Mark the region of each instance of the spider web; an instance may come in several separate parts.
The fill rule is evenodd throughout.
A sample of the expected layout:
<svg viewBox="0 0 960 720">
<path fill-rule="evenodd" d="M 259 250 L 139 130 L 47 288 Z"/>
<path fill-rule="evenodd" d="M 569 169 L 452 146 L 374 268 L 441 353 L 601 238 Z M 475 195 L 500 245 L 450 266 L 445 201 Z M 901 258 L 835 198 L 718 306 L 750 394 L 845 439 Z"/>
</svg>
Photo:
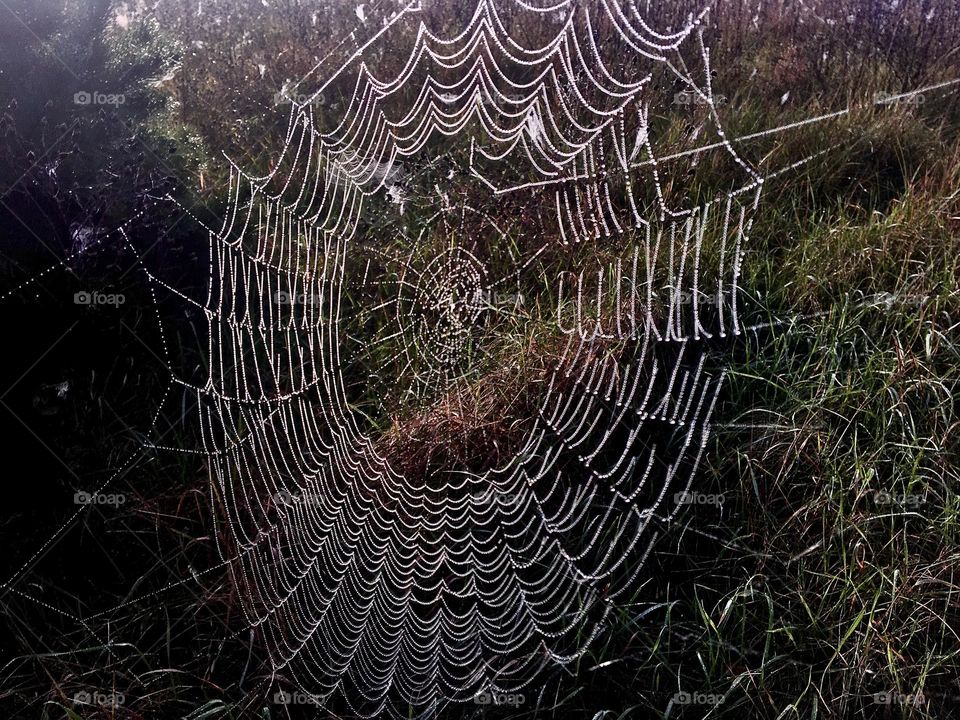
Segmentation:
<svg viewBox="0 0 960 720">
<path fill-rule="evenodd" d="M 615 601 L 634 588 L 656 535 L 676 512 L 704 451 L 722 374 L 708 363 L 706 340 L 740 333 L 737 292 L 741 253 L 763 180 L 735 153 L 717 121 L 709 79 L 709 58 L 697 31 L 702 15 L 670 35 L 654 32 L 636 9 L 608 3 L 545 6 L 481 1 L 462 29 L 436 34 L 410 5 L 392 16 L 331 75 L 291 109 L 283 150 L 267 175 L 255 176 L 231 161 L 230 206 L 221 229 L 210 232 L 210 286 L 206 303 L 210 366 L 205 383 L 186 384 L 200 399 L 203 448 L 210 461 L 212 503 L 248 620 L 262 630 L 275 670 L 285 669 L 319 703 L 338 690 L 353 711 L 366 717 L 414 706 L 429 714 L 444 702 L 519 691 L 547 664 L 572 662 L 583 653 Z M 671 207 L 665 196 L 647 96 L 657 66 L 671 73 L 709 109 L 718 146 L 744 177 L 735 189 L 689 207 Z M 313 110 L 316 99 L 336 86 L 350 88 L 337 126 L 323 129 Z M 470 447 L 488 423 L 510 421 L 509 448 Z M 554 27 L 550 42 L 528 48 L 511 29 L 533 20 Z M 701 277 L 700 254 L 705 235 L 720 240 L 720 269 L 709 282 Z M 504 349 L 515 338 L 531 338 L 547 360 L 522 366 Z M 706 83 L 695 82 L 679 51 L 692 43 Z M 511 375 L 524 378 L 510 404 L 495 396 Z M 598 261 L 599 244 L 616 250 Z"/>
<path fill-rule="evenodd" d="M 155 296 L 164 291 L 204 316 L 207 366 L 200 381 L 175 373 L 170 382 L 195 398 L 220 550 L 234 577 L 248 622 L 261 630 L 275 674 L 285 670 L 319 704 L 338 694 L 359 716 L 434 714 L 443 703 L 521 691 L 547 666 L 573 662 L 586 651 L 611 609 L 638 589 L 653 542 L 678 511 L 705 452 L 724 371 L 712 349 L 745 331 L 739 280 L 745 245 L 765 180 L 733 147 L 740 143 L 844 115 L 849 108 L 729 140 L 724 131 L 702 34 L 707 9 L 674 31 L 656 32 L 633 3 L 535 4 L 511 0 L 480 0 L 469 14 L 438 29 L 416 2 L 381 18 L 379 7 L 366 11 L 355 31 L 296 85 L 281 152 L 261 176 L 230 160 L 229 204 L 220 228 L 205 227 L 209 237 L 209 281 L 205 297 L 193 298 L 145 268 Z M 663 119 L 678 89 L 701 123 L 678 142 Z M 684 170 L 709 162 L 727 186 L 707 191 L 684 184 Z M 335 124 L 315 107 L 335 95 L 342 100 Z M 528 43 L 532 24 L 548 42 Z"/>
</svg>

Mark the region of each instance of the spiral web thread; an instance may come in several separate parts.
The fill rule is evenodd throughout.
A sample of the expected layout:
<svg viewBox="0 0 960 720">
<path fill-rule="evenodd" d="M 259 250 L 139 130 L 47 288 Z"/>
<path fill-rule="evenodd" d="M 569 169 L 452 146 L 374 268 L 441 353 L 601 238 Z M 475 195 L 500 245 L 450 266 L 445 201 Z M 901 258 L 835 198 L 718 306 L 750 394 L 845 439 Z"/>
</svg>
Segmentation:
<svg viewBox="0 0 960 720">
<path fill-rule="evenodd" d="M 705 448 L 722 373 L 709 368 L 705 342 L 741 332 L 736 291 L 743 245 L 762 182 L 722 135 L 709 82 L 709 56 L 697 33 L 701 15 L 673 34 L 656 34 L 636 9 L 605 2 L 539 6 L 481 1 L 463 29 L 444 37 L 433 34 L 412 5 L 393 15 L 305 102 L 292 104 L 283 150 L 268 175 L 254 176 L 231 162 L 230 206 L 221 229 L 210 232 L 210 286 L 203 308 L 208 324 L 209 375 L 203 385 L 179 381 L 198 395 L 204 452 L 210 460 L 212 502 L 248 619 L 261 630 L 275 670 L 285 669 L 319 703 L 338 690 L 353 712 L 370 716 L 414 706 L 425 712 L 484 693 L 516 693 L 546 664 L 571 662 L 585 650 L 612 605 L 633 589 L 658 531 L 676 512 Z M 477 382 L 490 338 L 542 317 L 553 324 L 557 355 L 542 376 L 531 419 L 509 457 L 479 471 L 463 468 L 414 474 L 396 466 L 352 392 L 357 366 L 367 370 L 369 381 L 396 381 L 408 406 L 428 409 L 437 397 Z M 657 64 L 666 66 L 708 110 L 718 141 L 703 151 L 728 153 L 745 178 L 733 191 L 690 208 L 670 208 L 665 200 L 645 95 Z M 323 130 L 314 114 L 314 101 L 345 76 L 353 86 L 338 126 Z M 554 30 L 546 45 L 524 48 L 505 26 L 504 15 L 535 17 Z M 540 278 L 542 298 L 520 299 L 545 258 L 560 253 L 571 266 L 555 278 Z M 719 273 L 708 289 L 699 269 L 701 245 L 707 234 L 721 240 Z M 496 214 L 502 197 L 537 202 L 535 226 Z M 618 76 L 625 64 L 595 44 L 599 26 L 633 57 L 631 74 Z M 604 265 L 577 261 L 577 251 L 602 242 L 623 250 Z M 692 43 L 704 62 L 705 85 L 681 69 L 680 47 Z M 424 148 L 444 136 L 461 142 L 441 163 L 421 161 Z M 374 68 L 382 44 L 401 72 L 380 76 Z M 369 412 L 391 414 L 399 407 L 374 400 Z M 413 42 L 401 51 L 393 38 L 402 29 Z M 406 256 L 396 253 L 396 236 L 415 249 Z M 364 338 L 365 318 L 384 318 Z"/>
</svg>

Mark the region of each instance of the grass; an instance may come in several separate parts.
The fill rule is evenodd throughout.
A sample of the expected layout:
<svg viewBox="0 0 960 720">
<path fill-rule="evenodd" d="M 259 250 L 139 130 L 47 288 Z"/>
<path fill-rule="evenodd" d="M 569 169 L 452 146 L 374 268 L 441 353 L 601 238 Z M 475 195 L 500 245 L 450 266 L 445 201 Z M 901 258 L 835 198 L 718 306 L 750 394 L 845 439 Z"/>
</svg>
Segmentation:
<svg viewBox="0 0 960 720">
<path fill-rule="evenodd" d="M 643 699 L 641 717 L 946 717 L 960 700 L 960 548 L 958 536 L 960 337 L 956 129 L 935 125 L 918 132 L 917 117 L 877 117 L 866 130 L 874 149 L 867 159 L 889 158 L 877 172 L 904 179 L 900 189 L 882 201 L 850 184 L 846 193 L 822 189 L 855 173 L 857 152 L 843 153 L 791 182 L 788 190 L 773 190 L 755 225 L 745 287 L 758 317 L 771 320 L 746 344 L 728 369 L 728 385 L 703 490 L 724 494 L 723 512 L 698 508 L 663 541 L 659 562 L 671 581 L 652 581 L 642 603 L 627 608 L 588 662 L 605 667 L 606 677 L 581 663 L 576 687 L 613 686 L 602 705 L 571 703 L 588 717 L 587 708 L 626 712 L 632 700 Z M 693 705 L 670 704 L 687 696 Z"/>
<path fill-rule="evenodd" d="M 731 438 L 737 449 L 728 467 L 717 471 L 741 479 L 730 512 L 743 521 L 739 543 L 751 549 L 740 561 L 753 566 L 751 578 L 762 578 L 760 591 L 777 622 L 764 633 L 773 655 L 797 659 L 808 669 L 812 694 L 797 685 L 798 676 L 785 687 L 758 681 L 756 688 L 807 709 L 797 716 L 810 716 L 818 704 L 841 717 L 869 711 L 873 693 L 924 694 L 929 707 L 901 708 L 907 716 L 936 716 L 955 702 L 957 673 L 957 512 L 956 417 L 953 398 L 959 347 L 935 316 L 896 314 L 885 309 L 849 305 L 837 307 L 821 319 L 792 326 L 790 336 L 775 337 L 770 351 L 730 373 L 732 393 L 758 399 L 767 428 Z M 756 592 L 752 583 L 737 590 Z M 930 337 L 942 337 L 931 347 Z"/>
</svg>

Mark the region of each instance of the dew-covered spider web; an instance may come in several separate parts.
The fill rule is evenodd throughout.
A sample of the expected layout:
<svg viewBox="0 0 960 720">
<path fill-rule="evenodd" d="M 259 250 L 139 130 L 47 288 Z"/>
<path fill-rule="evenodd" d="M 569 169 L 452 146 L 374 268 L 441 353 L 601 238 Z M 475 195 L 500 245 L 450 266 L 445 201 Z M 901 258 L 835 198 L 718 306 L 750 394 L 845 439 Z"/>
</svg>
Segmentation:
<svg viewBox="0 0 960 720">
<path fill-rule="evenodd" d="M 212 499 L 248 619 L 262 631 L 273 662 L 320 702 L 338 689 L 355 713 L 373 716 L 412 705 L 425 711 L 482 693 L 517 693 L 544 664 L 571 662 L 582 653 L 614 602 L 634 588 L 656 535 L 677 511 L 676 494 L 688 488 L 705 448 L 722 373 L 708 361 L 706 341 L 740 333 L 737 303 L 740 257 L 762 180 L 728 143 L 715 116 L 708 121 L 717 162 L 736 169 L 743 182 L 721 194 L 692 200 L 666 196 L 649 88 L 655 73 L 665 71 L 711 109 L 709 54 L 698 44 L 701 15 L 670 34 L 654 31 L 635 7 L 610 3 L 535 5 L 482 1 L 461 27 L 432 28 L 412 5 L 389 17 L 326 77 L 321 66 L 297 88 L 303 102 L 292 104 L 282 153 L 267 174 L 254 174 L 231 162 L 230 211 L 210 237 L 210 289 L 202 308 L 208 323 L 210 375 L 191 389 L 200 396 L 204 451 L 210 459 Z M 335 91 L 344 99 L 336 123 L 318 121 L 314 101 Z M 531 22 L 551 27 L 549 43 L 526 46 L 523 31 Z M 712 278 L 701 272 L 701 247 L 708 234 L 716 246 Z M 691 72 L 681 51 L 690 46 L 701 65 Z"/>
<path fill-rule="evenodd" d="M 176 376 L 172 384 L 195 398 L 217 537 L 251 625 L 259 629 L 275 672 L 284 671 L 319 704 L 336 695 L 362 716 L 430 714 L 447 702 L 521 691 L 547 666 L 573 662 L 585 652 L 610 611 L 637 590 L 655 539 L 676 514 L 704 456 L 724 372 L 715 349 L 744 331 L 740 268 L 766 177 L 742 156 L 742 143 L 807 122 L 732 139 L 725 134 L 703 31 L 707 10 L 670 30 L 650 26 L 636 3 L 481 0 L 438 24 L 417 5 L 365 8 L 356 31 L 292 89 L 282 150 L 260 171 L 229 158 L 229 204 L 220 227 L 209 227 L 209 282 L 204 296 L 194 297 L 148 271 L 153 290 L 197 309 L 205 319 L 206 365 L 202 379 Z M 668 120 L 680 110 L 692 115 L 690 130 L 678 136 Z M 700 165 L 720 182 L 688 182 Z"/>
</svg>

